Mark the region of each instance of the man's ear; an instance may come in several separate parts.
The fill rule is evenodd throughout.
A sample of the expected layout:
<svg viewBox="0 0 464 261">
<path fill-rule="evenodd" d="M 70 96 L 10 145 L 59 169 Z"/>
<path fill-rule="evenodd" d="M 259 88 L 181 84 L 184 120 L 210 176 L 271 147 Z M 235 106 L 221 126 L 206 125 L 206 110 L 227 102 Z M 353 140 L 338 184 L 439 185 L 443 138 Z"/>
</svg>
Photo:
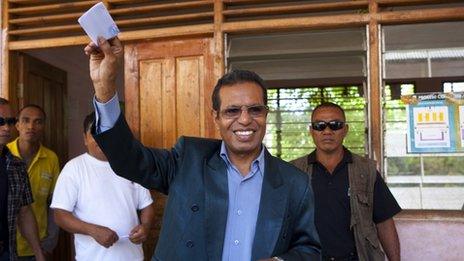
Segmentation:
<svg viewBox="0 0 464 261">
<path fill-rule="evenodd" d="M 217 130 L 218 128 L 219 130 L 218 122 L 216 121 L 220 120 L 218 118 L 218 112 L 215 110 L 211 110 L 211 114 L 214 120 L 214 122 Z"/>
<path fill-rule="evenodd" d="M 349 125 L 347 124 L 345 124 L 345 128 L 344 133 L 345 131 L 344 136 L 345 137 L 346 137 L 349 130 Z"/>
</svg>

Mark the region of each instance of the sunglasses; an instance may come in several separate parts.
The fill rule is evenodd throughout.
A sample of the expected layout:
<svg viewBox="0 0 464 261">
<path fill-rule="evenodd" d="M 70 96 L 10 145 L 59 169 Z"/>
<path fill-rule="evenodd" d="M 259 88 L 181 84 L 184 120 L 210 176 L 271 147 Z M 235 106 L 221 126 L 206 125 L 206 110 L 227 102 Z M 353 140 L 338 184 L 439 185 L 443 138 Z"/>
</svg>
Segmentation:
<svg viewBox="0 0 464 261">
<path fill-rule="evenodd" d="M 329 129 L 334 131 L 342 129 L 345 125 L 345 122 L 339 121 L 335 121 L 335 120 L 333 121 L 326 122 L 324 121 L 312 122 L 311 124 L 311 128 L 317 131 L 324 131 L 328 126 L 329 128 Z"/>
<path fill-rule="evenodd" d="M 6 118 L 0 117 L 0 126 L 4 126 L 6 124 L 10 125 L 14 125 L 17 121 L 17 119 L 13 117 L 8 117 Z"/>
<path fill-rule="evenodd" d="M 242 112 L 246 110 L 248 114 L 249 115 L 253 118 L 257 118 L 265 116 L 268 113 L 269 107 L 265 105 L 255 105 L 247 106 L 249 105 L 245 105 L 241 106 L 232 106 L 225 109 L 220 112 L 220 113 L 224 118 L 233 119 L 239 118 L 241 116 Z"/>
</svg>

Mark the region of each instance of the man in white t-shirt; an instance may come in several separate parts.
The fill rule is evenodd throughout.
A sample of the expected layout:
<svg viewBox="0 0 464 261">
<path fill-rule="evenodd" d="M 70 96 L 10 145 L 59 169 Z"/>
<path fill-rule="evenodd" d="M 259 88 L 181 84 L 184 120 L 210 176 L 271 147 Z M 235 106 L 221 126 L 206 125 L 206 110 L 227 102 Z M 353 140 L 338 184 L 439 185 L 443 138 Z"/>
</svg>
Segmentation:
<svg viewBox="0 0 464 261">
<path fill-rule="evenodd" d="M 90 113 L 84 121 L 84 138 L 88 152 L 77 157 L 68 162 L 63 169 L 57 181 L 51 206 L 54 210 L 55 220 L 60 227 L 75 235 L 76 260 L 144 260 L 143 252 L 141 244 L 146 238 L 149 233 L 154 213 L 151 196 L 148 190 L 135 183 L 118 176 L 112 170 L 104 154 L 100 149 L 90 133 L 91 126 L 95 119 L 95 113 Z M 136 211 L 140 210 L 140 220 Z"/>
</svg>

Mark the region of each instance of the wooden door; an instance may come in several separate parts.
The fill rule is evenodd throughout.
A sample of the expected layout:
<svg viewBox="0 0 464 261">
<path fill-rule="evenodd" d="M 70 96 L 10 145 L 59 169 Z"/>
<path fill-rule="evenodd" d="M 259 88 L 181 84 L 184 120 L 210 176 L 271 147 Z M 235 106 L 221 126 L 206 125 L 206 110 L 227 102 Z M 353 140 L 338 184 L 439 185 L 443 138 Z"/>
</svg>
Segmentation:
<svg viewBox="0 0 464 261">
<path fill-rule="evenodd" d="M 53 150 L 59 158 L 61 167 L 67 162 L 68 158 L 67 125 L 66 106 L 67 76 L 66 72 L 31 56 L 21 53 L 14 53 L 12 61 L 17 66 L 11 71 L 14 75 L 11 75 L 14 91 L 10 91 L 10 99 L 14 107 L 18 109 L 28 104 L 36 104 L 40 106 L 44 109 L 46 116 L 44 136 L 42 142 L 45 146 Z M 52 260 L 73 260 L 74 253 L 73 248 L 72 238 L 70 234 L 60 229 L 59 242 L 53 253 Z"/>
<path fill-rule="evenodd" d="M 66 72 L 42 61 L 25 54 L 19 54 L 18 59 L 18 80 L 17 84 L 18 92 L 18 108 L 28 104 L 36 104 L 42 107 L 46 113 L 45 130 L 42 142 L 45 146 L 53 150 L 58 156 L 61 166 L 67 161 L 68 144 L 67 140 L 66 93 L 67 76 Z"/>
<path fill-rule="evenodd" d="M 213 75 L 213 57 L 211 52 L 212 38 L 177 40 L 158 42 L 147 42 L 125 45 L 125 114 L 134 133 L 147 146 L 163 148 L 170 148 L 181 135 L 191 136 L 216 137 L 215 129 L 211 112 L 211 95 L 215 79 Z M 148 259 L 158 238 L 165 202 L 165 198 L 158 193 L 153 192 L 155 199 L 156 218 L 154 231 L 144 247 Z"/>
<path fill-rule="evenodd" d="M 211 104 L 210 97 L 214 86 L 212 54 L 210 48 L 212 40 L 208 38 L 159 42 L 144 42 L 125 46 L 125 113 L 133 132 L 147 145 L 157 147 L 171 147 L 177 139 L 180 135 L 211 137 L 216 135 L 211 116 Z"/>
</svg>

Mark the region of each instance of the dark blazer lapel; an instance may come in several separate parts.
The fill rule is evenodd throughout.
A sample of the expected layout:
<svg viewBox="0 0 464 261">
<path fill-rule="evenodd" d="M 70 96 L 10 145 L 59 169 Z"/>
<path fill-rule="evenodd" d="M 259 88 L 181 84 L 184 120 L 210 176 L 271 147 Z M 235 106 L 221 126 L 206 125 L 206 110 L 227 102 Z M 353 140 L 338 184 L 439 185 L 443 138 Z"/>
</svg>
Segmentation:
<svg viewBox="0 0 464 261">
<path fill-rule="evenodd" d="M 273 251 L 278 240 L 286 212 L 288 196 L 288 192 L 283 182 L 283 175 L 280 171 L 276 159 L 271 156 L 267 150 L 265 152 L 265 171 L 264 175 L 257 223 L 253 247 L 252 260 L 271 257 Z"/>
<path fill-rule="evenodd" d="M 204 177 L 205 191 L 205 209 L 206 243 L 208 258 L 208 260 L 221 260 L 222 256 L 224 239 L 226 225 L 228 213 L 228 184 L 226 164 L 219 155 L 219 150 L 209 159 L 205 159 L 204 169 L 205 169 Z"/>
</svg>

